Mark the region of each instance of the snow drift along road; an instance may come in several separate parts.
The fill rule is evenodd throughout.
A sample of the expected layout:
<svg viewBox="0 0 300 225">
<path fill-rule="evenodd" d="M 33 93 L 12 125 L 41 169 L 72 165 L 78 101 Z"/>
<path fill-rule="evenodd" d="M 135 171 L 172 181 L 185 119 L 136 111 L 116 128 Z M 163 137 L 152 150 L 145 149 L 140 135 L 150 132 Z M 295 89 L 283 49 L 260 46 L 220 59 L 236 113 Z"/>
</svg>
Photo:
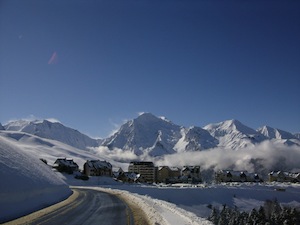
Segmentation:
<svg viewBox="0 0 300 225">
<path fill-rule="evenodd" d="M 0 137 L 0 180 L 1 178 L 0 187 L 0 223 L 19 217 L 55 203 L 67 198 L 72 192 L 63 180 L 56 175 L 50 168 L 38 159 L 33 156 L 26 154 L 13 143 L 2 137 Z"/>
</svg>

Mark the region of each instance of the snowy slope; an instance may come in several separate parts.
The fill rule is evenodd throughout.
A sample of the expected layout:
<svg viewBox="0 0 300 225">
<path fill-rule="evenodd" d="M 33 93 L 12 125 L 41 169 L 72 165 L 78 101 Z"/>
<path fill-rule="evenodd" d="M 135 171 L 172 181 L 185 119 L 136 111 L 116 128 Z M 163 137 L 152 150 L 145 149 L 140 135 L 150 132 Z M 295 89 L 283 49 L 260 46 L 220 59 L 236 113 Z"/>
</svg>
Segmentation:
<svg viewBox="0 0 300 225">
<path fill-rule="evenodd" d="M 133 152 L 137 155 L 147 154 L 151 156 L 161 156 L 167 154 L 172 154 L 177 152 L 190 151 L 196 151 L 216 147 L 218 141 L 205 130 L 199 127 L 184 128 L 169 121 L 164 118 L 160 118 L 155 116 L 150 113 L 143 113 L 137 118 L 127 122 L 112 136 L 106 139 L 101 145 L 111 148 L 109 149 L 118 148 Z"/>
<path fill-rule="evenodd" d="M 94 159 L 105 160 L 110 161 L 113 166 L 118 167 L 127 168 L 127 164 L 117 162 L 106 156 L 93 149 L 89 149 L 85 151 L 76 148 L 58 141 L 48 139 L 39 137 L 34 135 L 22 132 L 14 131 L 0 131 L 0 137 L 12 143 L 16 146 L 18 146 L 21 151 L 29 154 L 37 158 L 37 159 L 42 158 L 47 160 L 49 164 L 53 164 L 57 158 L 62 157 L 72 158 L 79 166 L 81 170 L 86 160 Z"/>
<path fill-rule="evenodd" d="M 16 121 L 12 121 L 5 125 L 6 130 L 13 131 L 17 131 L 24 132 L 35 135 L 40 137 L 59 141 L 77 148 L 81 149 L 85 149 L 88 147 L 94 147 L 98 146 L 98 141 L 87 136 L 83 134 L 76 130 L 67 127 L 58 122 L 52 122 L 48 120 L 37 120 L 33 121 L 23 120 L 18 120 Z"/>
<path fill-rule="evenodd" d="M 256 130 L 265 136 L 271 139 L 294 139 L 297 137 L 292 134 L 288 132 L 278 129 L 273 128 L 268 126 L 264 126 Z"/>
<path fill-rule="evenodd" d="M 209 132 L 199 127 L 194 127 L 186 128 L 182 127 L 181 130 L 181 137 L 178 141 L 174 147 L 174 148 L 177 152 L 194 151 L 198 151 L 212 148 L 217 147 L 218 143 L 218 140 L 210 135 Z"/>
<path fill-rule="evenodd" d="M 0 124 L 0 130 L 4 130 L 6 128 L 3 127 L 1 123 Z"/>
<path fill-rule="evenodd" d="M 15 142 L 1 136 L 0 137 L 0 175 L 1 179 L 0 186 L 0 223 L 32 212 L 36 210 L 60 201 L 68 197 L 71 193 L 71 191 L 64 181 L 60 178 L 45 164 L 33 155 L 28 154 L 24 152 L 17 146 Z"/>
<path fill-rule="evenodd" d="M 246 148 L 244 147 L 252 146 L 257 143 L 259 143 L 267 139 L 265 136 L 251 128 L 246 126 L 237 120 L 226 120 L 226 121 L 205 126 L 204 129 L 208 131 L 211 135 L 219 141 L 218 147 L 227 148 L 236 150 L 237 149 Z"/>
</svg>

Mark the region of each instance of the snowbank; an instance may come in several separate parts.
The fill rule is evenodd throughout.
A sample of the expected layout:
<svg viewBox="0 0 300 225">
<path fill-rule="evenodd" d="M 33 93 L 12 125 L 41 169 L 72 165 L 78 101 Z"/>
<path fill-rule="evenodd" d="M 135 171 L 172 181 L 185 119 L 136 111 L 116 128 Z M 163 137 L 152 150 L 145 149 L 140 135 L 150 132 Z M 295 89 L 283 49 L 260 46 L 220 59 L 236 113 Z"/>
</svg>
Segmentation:
<svg viewBox="0 0 300 225">
<path fill-rule="evenodd" d="M 64 181 L 55 174 L 47 165 L 42 162 L 34 155 L 32 156 L 25 153 L 15 145 L 16 144 L 0 136 L 0 176 L 1 180 L 0 185 L 0 223 L 22 216 L 60 201 L 68 197 L 72 192 Z"/>
</svg>

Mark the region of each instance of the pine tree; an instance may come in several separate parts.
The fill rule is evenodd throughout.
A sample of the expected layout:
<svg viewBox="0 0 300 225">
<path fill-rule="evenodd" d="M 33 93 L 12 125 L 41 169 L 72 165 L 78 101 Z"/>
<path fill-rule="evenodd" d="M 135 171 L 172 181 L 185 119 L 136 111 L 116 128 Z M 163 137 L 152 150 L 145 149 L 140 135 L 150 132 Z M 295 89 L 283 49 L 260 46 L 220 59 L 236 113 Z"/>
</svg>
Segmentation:
<svg viewBox="0 0 300 225">
<path fill-rule="evenodd" d="M 213 206 L 212 211 L 208 219 L 214 224 L 218 224 L 219 218 L 219 211 L 214 207 Z"/>
<path fill-rule="evenodd" d="M 261 223 L 265 223 L 266 221 L 265 211 L 263 207 L 261 205 L 258 211 L 258 222 Z"/>
</svg>

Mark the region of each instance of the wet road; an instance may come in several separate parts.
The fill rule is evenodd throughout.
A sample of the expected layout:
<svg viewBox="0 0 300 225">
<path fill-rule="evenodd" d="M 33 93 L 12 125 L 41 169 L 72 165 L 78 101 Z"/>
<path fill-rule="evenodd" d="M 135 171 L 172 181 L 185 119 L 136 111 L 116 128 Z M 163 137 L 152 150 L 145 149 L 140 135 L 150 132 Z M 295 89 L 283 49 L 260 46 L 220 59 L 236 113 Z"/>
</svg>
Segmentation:
<svg viewBox="0 0 300 225">
<path fill-rule="evenodd" d="M 73 189 L 80 193 L 77 199 L 69 204 L 42 216 L 35 220 L 32 224 L 36 224 L 49 225 L 57 224 L 61 225 L 63 224 L 74 225 L 92 225 L 97 224 L 102 225 L 124 225 L 128 224 L 133 225 L 133 220 L 131 214 L 130 208 L 121 200 L 117 197 L 113 195 L 107 193 L 94 190 L 86 189 Z"/>
</svg>

